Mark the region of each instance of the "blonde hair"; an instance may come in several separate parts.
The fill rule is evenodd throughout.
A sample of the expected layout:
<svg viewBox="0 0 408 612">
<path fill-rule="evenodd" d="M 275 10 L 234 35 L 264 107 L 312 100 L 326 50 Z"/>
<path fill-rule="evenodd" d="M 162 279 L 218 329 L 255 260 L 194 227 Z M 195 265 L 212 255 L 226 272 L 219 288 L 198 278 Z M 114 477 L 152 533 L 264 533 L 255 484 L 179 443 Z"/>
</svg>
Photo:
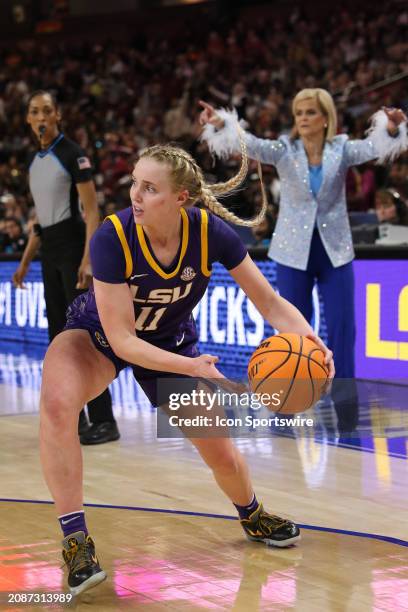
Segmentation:
<svg viewBox="0 0 408 612">
<path fill-rule="evenodd" d="M 224 219 L 237 225 L 252 227 L 259 224 L 264 218 L 267 210 L 267 199 L 263 183 L 260 163 L 258 161 L 258 172 L 260 179 L 262 194 L 262 206 L 260 211 L 254 218 L 247 220 L 241 218 L 230 211 L 218 201 L 216 196 L 230 193 L 242 183 L 246 176 L 248 169 L 248 158 L 246 145 L 240 131 L 240 140 L 242 160 L 238 173 L 226 182 L 214 184 L 206 183 L 202 170 L 192 156 L 181 148 L 167 144 L 163 145 L 155 145 L 146 149 L 141 153 L 140 158 L 147 157 L 168 165 L 170 169 L 170 176 L 173 187 L 176 191 L 186 189 L 190 195 L 185 206 L 193 205 L 199 200 L 212 212 Z"/>
<path fill-rule="evenodd" d="M 327 90 L 320 88 L 307 88 L 298 92 L 294 98 L 292 104 L 292 112 L 294 117 L 295 115 L 297 104 L 301 101 L 311 99 L 316 102 L 320 110 L 326 118 L 327 126 L 325 129 L 325 140 L 331 141 L 335 136 L 337 132 L 337 114 L 333 98 Z M 294 139 L 298 137 L 298 132 L 295 125 L 291 132 L 291 137 Z"/>
</svg>

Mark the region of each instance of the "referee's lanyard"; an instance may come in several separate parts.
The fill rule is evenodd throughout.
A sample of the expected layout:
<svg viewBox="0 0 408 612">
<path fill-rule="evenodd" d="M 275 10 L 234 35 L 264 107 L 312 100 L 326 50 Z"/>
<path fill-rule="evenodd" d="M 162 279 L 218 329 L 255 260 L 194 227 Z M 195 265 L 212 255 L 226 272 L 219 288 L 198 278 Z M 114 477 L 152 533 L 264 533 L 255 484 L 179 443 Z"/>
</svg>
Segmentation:
<svg viewBox="0 0 408 612">
<path fill-rule="evenodd" d="M 51 142 L 47 149 L 40 149 L 38 153 L 40 157 L 45 157 L 56 145 L 64 136 L 64 135 L 65 134 L 61 133 L 53 140 L 55 141 Z"/>
</svg>

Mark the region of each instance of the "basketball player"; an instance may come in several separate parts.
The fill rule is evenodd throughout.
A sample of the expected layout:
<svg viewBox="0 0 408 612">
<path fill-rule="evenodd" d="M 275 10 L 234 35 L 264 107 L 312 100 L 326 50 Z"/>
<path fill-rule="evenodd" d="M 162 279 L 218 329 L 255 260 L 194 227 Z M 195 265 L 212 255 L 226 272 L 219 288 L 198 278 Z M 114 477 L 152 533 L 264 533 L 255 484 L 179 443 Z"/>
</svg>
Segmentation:
<svg viewBox="0 0 408 612">
<path fill-rule="evenodd" d="M 157 405 L 156 383 L 158 379 L 172 376 L 211 379 L 223 377 L 216 367 L 217 357 L 208 354 L 200 355 L 197 346 L 198 339 L 192 312 L 207 288 L 213 262 L 220 261 L 271 325 L 283 332 L 290 331 L 310 337 L 322 347 L 332 378 L 334 374 L 332 355 L 296 308 L 276 294 L 247 253 L 237 234 L 220 217 L 245 225 L 258 224 L 267 209 L 265 196 L 261 213 L 251 221 L 243 221 L 228 211 L 217 201 L 215 194 L 226 193 L 239 184 L 246 174 L 247 164 L 246 150 L 243 143 L 243 162 L 239 173 L 227 183 L 207 186 L 200 169 L 192 157 L 183 150 L 169 146 L 154 146 L 145 150 L 134 168 L 130 193 L 131 207 L 107 218 L 91 239 L 91 260 L 94 278 L 92 289 L 74 300 L 69 310 L 65 330 L 54 339 L 45 356 L 41 398 L 41 459 L 46 480 L 55 503 L 63 533 L 63 557 L 69 569 L 68 583 L 73 594 L 78 594 L 104 580 L 106 576 L 95 556 L 95 546 L 87 530 L 83 508 L 81 449 L 75 434 L 78 413 L 83 403 L 98 395 L 126 365 L 131 365 L 135 376 L 153 405 Z M 216 482 L 236 507 L 244 530 L 249 539 L 280 547 L 292 545 L 299 540 L 299 529 L 294 523 L 266 512 L 255 496 L 244 459 L 229 438 L 196 438 L 191 440 L 213 473 Z M 207 209 L 193 207 L 199 200 Z"/>
</svg>

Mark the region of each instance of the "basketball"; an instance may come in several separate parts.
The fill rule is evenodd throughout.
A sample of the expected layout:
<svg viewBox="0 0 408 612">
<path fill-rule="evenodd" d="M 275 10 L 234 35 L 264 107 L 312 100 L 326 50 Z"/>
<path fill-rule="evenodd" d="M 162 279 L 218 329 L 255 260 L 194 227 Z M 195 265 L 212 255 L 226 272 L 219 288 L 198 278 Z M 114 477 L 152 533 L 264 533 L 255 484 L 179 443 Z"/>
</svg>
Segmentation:
<svg viewBox="0 0 408 612">
<path fill-rule="evenodd" d="M 252 355 L 248 365 L 248 378 L 251 391 L 259 396 L 265 393 L 265 400 L 261 400 L 264 405 L 272 411 L 281 414 L 293 414 L 306 411 L 318 401 L 328 377 L 328 369 L 324 362 L 324 353 L 313 341 L 306 337 L 291 333 L 285 333 L 266 338 L 257 348 Z"/>
</svg>

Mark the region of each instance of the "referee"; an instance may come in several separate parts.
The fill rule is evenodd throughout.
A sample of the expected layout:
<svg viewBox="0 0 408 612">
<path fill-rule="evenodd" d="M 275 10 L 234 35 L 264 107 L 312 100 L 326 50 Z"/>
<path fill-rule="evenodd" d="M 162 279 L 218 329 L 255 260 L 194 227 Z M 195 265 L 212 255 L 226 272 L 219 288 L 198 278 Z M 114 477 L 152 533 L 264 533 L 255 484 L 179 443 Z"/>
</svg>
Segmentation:
<svg viewBox="0 0 408 612">
<path fill-rule="evenodd" d="M 23 288 L 23 282 L 33 258 L 41 246 L 42 271 L 50 342 L 65 326 L 67 307 L 79 293 L 88 288 L 91 281 L 91 270 L 89 256 L 89 242 L 100 221 L 94 184 L 92 179 L 91 164 L 84 152 L 77 144 L 66 138 L 59 128 L 61 117 L 55 98 L 48 91 L 40 90 L 33 93 L 28 101 L 26 118 L 39 144 L 39 150 L 31 156 L 29 168 L 29 182 L 36 213 L 36 224 L 25 249 L 19 266 L 13 277 L 14 286 Z M 113 415 L 110 391 L 106 389 L 101 395 L 88 403 L 88 415 L 92 426 L 88 426 L 84 412 L 80 414 L 79 425 L 80 440 L 82 444 L 99 444 L 119 439 L 120 435 Z M 79 207 L 79 198 L 82 203 L 84 222 Z"/>
</svg>

